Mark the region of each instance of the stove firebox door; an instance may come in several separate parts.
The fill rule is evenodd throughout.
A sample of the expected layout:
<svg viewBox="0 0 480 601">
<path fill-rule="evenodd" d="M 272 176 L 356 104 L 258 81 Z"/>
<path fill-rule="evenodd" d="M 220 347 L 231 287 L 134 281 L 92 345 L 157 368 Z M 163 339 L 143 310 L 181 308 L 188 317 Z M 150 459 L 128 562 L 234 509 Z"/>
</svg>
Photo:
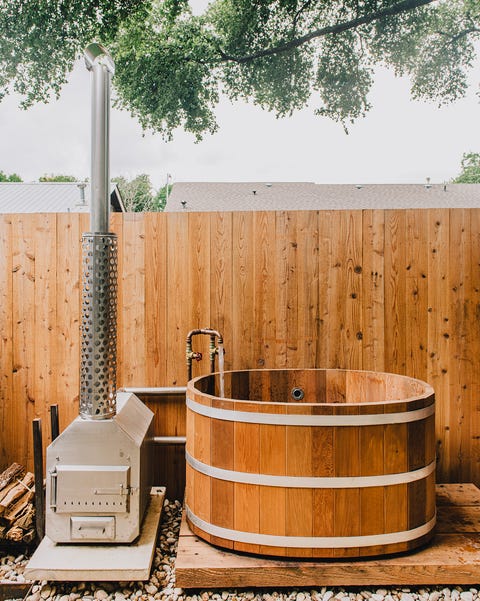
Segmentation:
<svg viewBox="0 0 480 601">
<path fill-rule="evenodd" d="M 129 511 L 130 477 L 130 466 L 64 465 L 57 465 L 52 475 L 52 509 L 58 513 L 85 514 L 95 513 L 100 514 L 124 513 Z"/>
</svg>

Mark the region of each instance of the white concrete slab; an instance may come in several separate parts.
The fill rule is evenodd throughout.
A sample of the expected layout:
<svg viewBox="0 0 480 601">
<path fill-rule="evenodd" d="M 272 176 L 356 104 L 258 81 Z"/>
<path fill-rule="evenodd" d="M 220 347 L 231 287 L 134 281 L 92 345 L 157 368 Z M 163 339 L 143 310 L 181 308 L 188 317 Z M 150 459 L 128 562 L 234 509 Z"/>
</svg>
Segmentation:
<svg viewBox="0 0 480 601">
<path fill-rule="evenodd" d="M 152 488 L 151 499 L 142 526 L 140 535 L 133 543 L 112 545 L 106 544 L 101 545 L 83 544 L 55 544 L 52 540 L 45 536 L 28 563 L 25 570 L 24 577 L 33 580 L 66 581 L 114 581 L 149 580 L 154 555 L 156 539 L 162 511 L 165 494 L 165 488 Z"/>
</svg>

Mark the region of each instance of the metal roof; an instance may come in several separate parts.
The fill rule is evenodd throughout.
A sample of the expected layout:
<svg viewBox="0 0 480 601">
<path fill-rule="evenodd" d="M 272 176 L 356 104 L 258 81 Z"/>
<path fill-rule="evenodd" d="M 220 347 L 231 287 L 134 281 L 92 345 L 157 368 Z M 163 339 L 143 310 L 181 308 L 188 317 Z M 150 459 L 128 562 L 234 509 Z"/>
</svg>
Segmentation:
<svg viewBox="0 0 480 601">
<path fill-rule="evenodd" d="M 90 190 L 90 184 L 81 182 L 40 182 L 26 183 L 0 182 L 0 213 L 83 212 L 89 212 Z M 116 183 L 111 183 L 111 209 L 115 212 L 126 212 Z M 84 185 L 84 200 L 82 200 L 81 189 Z"/>
<path fill-rule="evenodd" d="M 255 211 L 288 210 L 403 209 L 438 208 L 480 208 L 480 184 L 357 184 L 316 184 L 312 182 L 246 182 L 236 183 L 180 182 L 174 184 L 165 209 L 170 212 L 187 211 Z"/>
</svg>

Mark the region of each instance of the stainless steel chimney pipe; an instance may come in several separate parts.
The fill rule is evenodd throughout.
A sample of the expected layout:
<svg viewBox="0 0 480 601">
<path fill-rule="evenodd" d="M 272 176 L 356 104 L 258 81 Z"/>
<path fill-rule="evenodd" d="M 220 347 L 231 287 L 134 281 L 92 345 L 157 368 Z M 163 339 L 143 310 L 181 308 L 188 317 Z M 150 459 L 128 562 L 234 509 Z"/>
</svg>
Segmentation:
<svg viewBox="0 0 480 601">
<path fill-rule="evenodd" d="M 113 59 L 105 48 L 97 43 L 92 43 L 85 49 L 85 61 L 88 70 L 92 72 L 91 139 L 91 197 L 90 230 L 96 233 L 105 233 L 109 231 L 110 184 L 109 165 L 109 134 L 110 82 L 115 70 Z"/>
<path fill-rule="evenodd" d="M 116 414 L 116 385 L 117 271 L 117 236 L 109 231 L 109 207 L 110 203 L 109 178 L 109 133 L 110 81 L 114 71 L 114 63 L 106 49 L 98 43 L 88 45 L 84 55 L 87 68 L 92 72 L 91 193 L 90 218 L 91 231 L 82 235 L 83 272 L 82 283 L 82 320 L 80 386 L 80 417 L 87 419 L 110 419 Z"/>
</svg>

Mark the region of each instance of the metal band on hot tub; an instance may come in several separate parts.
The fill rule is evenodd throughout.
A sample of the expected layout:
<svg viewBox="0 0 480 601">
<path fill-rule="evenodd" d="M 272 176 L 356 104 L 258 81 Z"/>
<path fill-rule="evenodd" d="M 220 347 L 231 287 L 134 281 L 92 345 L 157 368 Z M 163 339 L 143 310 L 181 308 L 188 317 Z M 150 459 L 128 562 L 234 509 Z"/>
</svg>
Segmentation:
<svg viewBox="0 0 480 601">
<path fill-rule="evenodd" d="M 187 397 L 186 402 L 187 407 L 195 413 L 203 416 L 226 421 L 272 425 L 315 426 L 353 426 L 409 423 L 427 418 L 435 413 L 435 407 L 433 403 L 425 408 L 398 413 L 385 413 L 357 415 L 314 415 L 258 413 L 253 412 L 222 409 L 201 404 Z"/>
<path fill-rule="evenodd" d="M 191 509 L 186 505 L 186 516 L 191 523 L 210 535 L 229 540 L 244 543 L 280 547 L 305 548 L 340 548 L 378 546 L 406 542 L 419 538 L 427 534 L 434 528 L 436 521 L 436 515 L 428 522 L 416 528 L 409 530 L 384 534 L 341 537 L 289 536 L 259 534 L 229 529 L 217 526 L 207 522 L 192 513 Z"/>
<path fill-rule="evenodd" d="M 218 479 L 237 483 L 290 488 L 360 488 L 384 486 L 411 483 L 427 477 L 435 471 L 436 464 L 435 460 L 423 468 L 407 472 L 369 476 L 329 477 L 305 477 L 272 475 L 234 471 L 220 468 L 206 464 L 193 457 L 186 450 L 186 461 L 193 469 L 205 475 Z"/>
</svg>

